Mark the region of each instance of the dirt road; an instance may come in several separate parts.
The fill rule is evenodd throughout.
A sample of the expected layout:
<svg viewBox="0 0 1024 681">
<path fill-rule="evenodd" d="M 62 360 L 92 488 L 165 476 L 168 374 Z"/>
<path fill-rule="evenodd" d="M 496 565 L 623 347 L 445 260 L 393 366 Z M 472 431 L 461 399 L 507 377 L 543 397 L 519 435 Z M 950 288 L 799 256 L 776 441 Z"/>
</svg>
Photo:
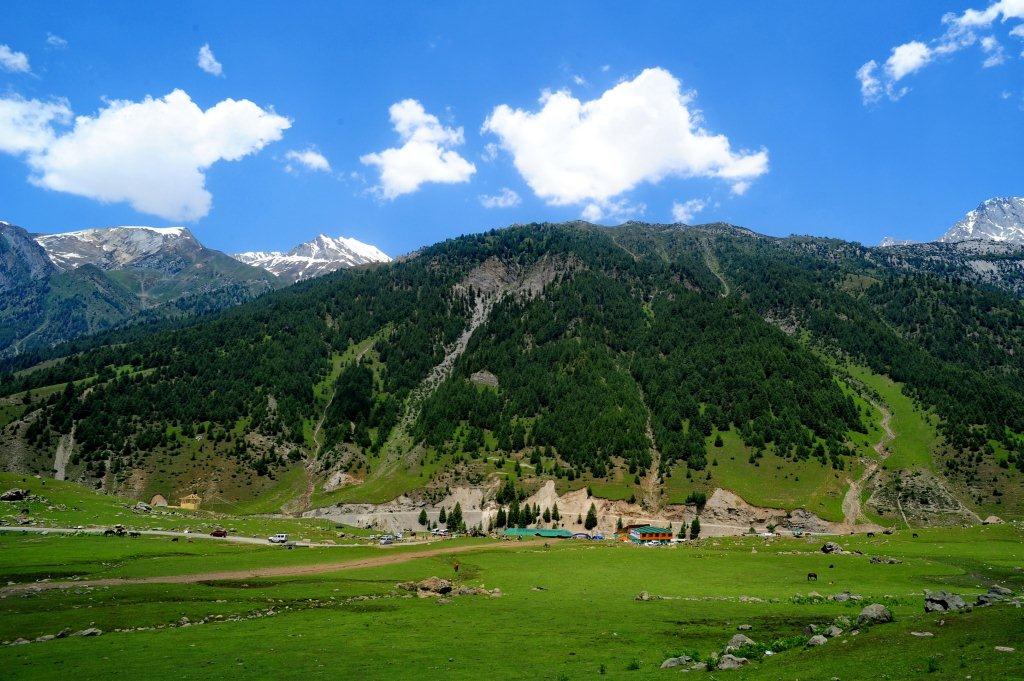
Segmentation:
<svg viewBox="0 0 1024 681">
<path fill-rule="evenodd" d="M 851 526 L 856 525 L 862 514 L 860 497 L 862 488 L 876 472 L 880 463 L 885 461 L 889 453 L 885 446 L 897 436 L 890 426 L 891 414 L 884 404 L 876 404 L 882 414 L 881 425 L 884 431 L 879 441 L 872 446 L 878 455 L 877 459 L 868 463 L 863 473 L 858 480 L 850 482 L 850 486 L 843 500 L 842 506 L 844 515 L 844 522 Z"/>
<path fill-rule="evenodd" d="M 290 576 L 311 575 L 397 564 L 444 555 L 459 554 L 483 550 L 507 550 L 540 546 L 546 542 L 539 540 L 478 544 L 435 548 L 426 550 L 398 553 L 388 549 L 381 549 L 381 555 L 359 559 L 293 566 L 279 566 L 245 570 L 225 571 L 133 578 L 84 579 L 73 581 L 34 582 L 0 587 L 0 597 L 30 590 L 34 591 L 56 589 L 121 586 L 148 584 L 186 584 L 211 581 L 238 580 Z"/>
</svg>

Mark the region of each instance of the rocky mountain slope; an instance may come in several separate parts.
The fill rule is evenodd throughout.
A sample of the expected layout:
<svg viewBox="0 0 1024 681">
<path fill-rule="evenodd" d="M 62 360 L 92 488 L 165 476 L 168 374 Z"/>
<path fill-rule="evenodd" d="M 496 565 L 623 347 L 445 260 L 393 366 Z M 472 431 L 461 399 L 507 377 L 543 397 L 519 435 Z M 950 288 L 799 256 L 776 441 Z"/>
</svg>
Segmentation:
<svg viewBox="0 0 1024 681">
<path fill-rule="evenodd" d="M 950 228 L 938 241 L 946 243 L 977 240 L 1024 245 L 1024 197 L 1000 197 L 986 200 Z"/>
<path fill-rule="evenodd" d="M 120 227 L 84 230 L 58 234 L 34 235 L 11 223 L 0 223 L 0 280 L 5 284 L 0 292 L 0 317 L 6 329 L 0 335 L 0 356 L 16 354 L 36 348 L 43 348 L 143 318 L 174 317 L 233 304 L 280 286 L 276 279 L 266 272 L 245 265 L 217 251 L 202 246 L 186 228 Z"/>
<path fill-rule="evenodd" d="M 298 245 L 286 253 L 275 251 L 268 252 L 256 251 L 233 254 L 234 258 L 247 264 L 264 269 L 290 283 L 322 275 L 342 269 L 366 264 L 391 262 L 391 258 L 377 248 L 352 238 L 340 237 L 334 238 L 321 234 L 312 240 Z"/>
<path fill-rule="evenodd" d="M 458 487 L 476 489 L 486 505 L 524 502 L 551 481 L 560 499 L 581 491 L 614 502 L 599 506 L 632 516 L 714 496 L 720 489 L 741 495 L 757 517 L 783 517 L 804 508 L 833 523 L 870 512 L 843 504 L 854 482 L 873 498 L 927 511 L 931 499 L 954 499 L 976 511 L 1019 514 L 1024 507 L 1024 312 L 1011 269 L 1000 286 L 979 286 L 967 267 L 941 265 L 939 255 L 908 255 L 905 247 L 874 249 L 832 239 L 769 237 L 729 225 L 677 226 L 630 223 L 614 229 L 573 223 L 527 225 L 446 241 L 385 267 L 339 271 L 177 328 L 111 339 L 111 344 L 35 367 L 10 362 L 0 384 L 0 413 L 10 413 L 0 448 L 18 452 L 18 469 L 48 470 L 58 444 L 74 436 L 68 475 L 141 497 L 190 491 L 256 510 L 305 510 L 341 503 L 387 503 L 404 494 L 416 503 L 440 502 Z M 906 499 L 900 470 L 932 470 Z M 893 456 L 889 458 L 881 417 L 894 412 Z M 897 509 L 870 505 L 876 522 Z M 998 256 L 1018 266 L 1022 256 L 1011 250 Z M 931 244 L 963 255 L 960 244 Z"/>
</svg>

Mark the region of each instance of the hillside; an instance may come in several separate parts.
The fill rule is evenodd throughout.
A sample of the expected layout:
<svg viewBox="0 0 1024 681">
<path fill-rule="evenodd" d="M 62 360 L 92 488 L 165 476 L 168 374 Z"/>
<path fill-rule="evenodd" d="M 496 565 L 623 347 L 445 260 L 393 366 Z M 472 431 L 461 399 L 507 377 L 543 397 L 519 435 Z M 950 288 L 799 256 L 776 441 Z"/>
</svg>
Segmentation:
<svg viewBox="0 0 1024 681">
<path fill-rule="evenodd" d="M 959 522 L 994 513 L 1017 517 L 1024 509 L 1021 472 L 1024 468 L 1024 320 L 1017 279 L 984 286 L 931 258 L 892 260 L 903 248 L 872 249 L 829 239 L 771 238 L 728 225 L 626 225 L 612 229 L 573 223 L 521 226 L 445 241 L 396 264 L 313 279 L 176 329 L 160 329 L 3 377 L 0 417 L 8 468 L 49 471 L 59 450 L 68 455 L 67 474 L 134 497 L 198 490 L 207 499 L 257 510 L 302 510 L 343 502 L 386 502 L 402 495 L 431 502 L 473 497 L 482 524 L 500 500 L 569 504 L 601 498 L 602 525 L 625 516 L 654 516 L 703 497 L 726 515 L 726 491 L 760 508 L 806 509 L 830 521 L 890 523 L 909 515 L 914 522 Z M 885 437 L 890 416 L 898 432 Z"/>
</svg>

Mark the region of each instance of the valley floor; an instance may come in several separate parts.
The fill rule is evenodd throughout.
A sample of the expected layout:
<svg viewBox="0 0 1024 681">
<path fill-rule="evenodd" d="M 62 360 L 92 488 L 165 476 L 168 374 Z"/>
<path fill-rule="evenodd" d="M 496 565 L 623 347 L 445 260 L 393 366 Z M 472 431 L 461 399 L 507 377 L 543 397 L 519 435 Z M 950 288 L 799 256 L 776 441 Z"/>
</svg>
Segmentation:
<svg viewBox="0 0 1024 681">
<path fill-rule="evenodd" d="M 845 552 L 828 555 L 820 551 L 824 539 L 713 538 L 677 547 L 648 548 L 610 542 L 450 540 L 428 546 L 285 548 L 213 541 L 177 541 L 160 535 L 130 538 L 9 532 L 0 537 L 0 642 L 0 662 L 7 678 L 226 678 L 513 679 L 664 678 L 682 673 L 680 669 L 658 669 L 665 658 L 684 654 L 703 659 L 719 654 L 741 624 L 754 642 L 786 649 L 735 671 L 713 673 L 713 678 L 816 679 L 939 678 L 1024 679 L 1024 610 L 1006 602 L 961 613 L 923 613 L 923 590 L 943 589 L 961 594 L 969 603 L 996 583 L 1020 593 L 1024 584 L 1024 531 L 1011 525 L 837 537 Z M 817 649 L 804 647 L 806 625 L 827 625 L 841 615 L 854 619 L 867 603 L 881 603 L 891 610 L 896 621 L 842 632 Z M 458 586 L 500 589 L 500 595 L 481 593 L 421 599 L 395 585 L 431 577 L 450 579 Z M 103 634 L 34 641 L 38 637 L 91 628 Z M 892 563 L 872 562 L 873 556 L 895 559 Z M 844 591 L 861 597 L 835 600 Z"/>
</svg>

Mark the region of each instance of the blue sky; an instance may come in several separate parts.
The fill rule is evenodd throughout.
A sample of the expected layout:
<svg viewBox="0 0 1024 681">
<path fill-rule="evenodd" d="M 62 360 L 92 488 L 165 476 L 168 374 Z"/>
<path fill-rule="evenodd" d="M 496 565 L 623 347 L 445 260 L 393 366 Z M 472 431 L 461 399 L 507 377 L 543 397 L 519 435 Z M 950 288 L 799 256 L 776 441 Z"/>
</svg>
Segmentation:
<svg viewBox="0 0 1024 681">
<path fill-rule="evenodd" d="M 769 234 L 818 234 L 875 244 L 884 234 L 929 241 L 986 197 L 1024 194 L 1024 33 L 1020 1 L 971 2 L 749 3 L 396 3 L 293 3 L 70 3 L 6 2 L 0 32 L 0 218 L 43 232 L 116 224 L 187 224 L 205 244 L 224 250 L 285 249 L 320 232 L 357 237 L 395 255 L 455 235 L 521 222 L 589 217 L 610 225 L 631 218 L 663 223 L 690 214 L 692 223 L 725 220 Z M 313 150 L 320 167 L 308 167 L 288 153 Z M 208 60 L 204 71 L 196 62 L 205 44 L 222 71 Z M 486 208 L 481 197 L 505 197 Z M 78 129 L 72 116 L 88 117 Z"/>
</svg>

